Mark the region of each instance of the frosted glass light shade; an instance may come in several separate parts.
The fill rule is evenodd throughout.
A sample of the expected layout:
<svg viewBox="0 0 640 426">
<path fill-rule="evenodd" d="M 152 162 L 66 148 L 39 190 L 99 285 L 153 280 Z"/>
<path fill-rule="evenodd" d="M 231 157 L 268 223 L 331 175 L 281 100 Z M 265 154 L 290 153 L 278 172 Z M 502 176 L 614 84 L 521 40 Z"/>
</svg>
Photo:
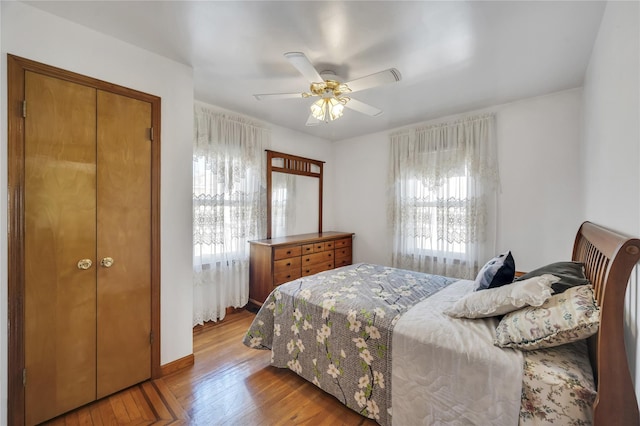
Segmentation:
<svg viewBox="0 0 640 426">
<path fill-rule="evenodd" d="M 343 103 L 334 97 L 329 98 L 322 98 L 313 103 L 310 108 L 312 116 L 320 121 L 324 121 L 326 122 L 335 120 L 339 118 L 343 115 L 343 111 L 344 107 Z"/>
</svg>

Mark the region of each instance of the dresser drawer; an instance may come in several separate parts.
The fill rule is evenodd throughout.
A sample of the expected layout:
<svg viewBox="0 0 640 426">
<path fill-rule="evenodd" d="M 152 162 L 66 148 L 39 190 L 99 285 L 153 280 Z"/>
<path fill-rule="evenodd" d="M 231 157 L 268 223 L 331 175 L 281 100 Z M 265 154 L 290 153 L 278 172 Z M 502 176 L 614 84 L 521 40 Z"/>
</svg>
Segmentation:
<svg viewBox="0 0 640 426">
<path fill-rule="evenodd" d="M 303 256 L 302 261 L 303 268 L 306 268 L 307 266 L 322 263 L 328 261 L 333 261 L 334 253 L 333 249 L 330 251 L 326 251 Z"/>
<path fill-rule="evenodd" d="M 273 258 L 275 260 L 292 257 L 299 256 L 301 255 L 301 248 L 300 244 L 295 246 L 279 247 L 274 249 L 274 253 Z"/>
<path fill-rule="evenodd" d="M 301 257 L 297 257 L 287 258 L 275 261 L 274 262 L 274 274 L 280 274 L 288 271 L 295 270 L 299 270 L 301 265 Z"/>
<path fill-rule="evenodd" d="M 335 251 L 335 259 L 348 257 L 350 260 L 352 253 L 352 249 L 349 245 L 348 247 L 338 248 Z"/>
<path fill-rule="evenodd" d="M 336 249 L 346 247 L 351 247 L 352 243 L 352 239 L 350 238 L 345 238 L 343 239 L 335 240 L 334 242 L 335 244 L 334 245 Z"/>
<path fill-rule="evenodd" d="M 273 283 L 273 288 L 279 285 L 293 280 L 301 277 L 301 269 L 296 269 L 294 270 L 285 271 L 283 272 L 274 274 Z"/>
<path fill-rule="evenodd" d="M 302 269 L 302 276 L 306 276 L 310 275 L 324 271 L 334 269 L 334 264 L 333 259 L 325 261 L 327 262 L 312 265 L 304 266 Z"/>
<path fill-rule="evenodd" d="M 275 288 L 280 285 L 298 279 L 302 276 L 312 275 L 324 271 L 352 264 L 352 241 L 353 233 L 327 231 L 323 232 L 288 236 L 269 239 L 250 241 L 249 290 L 249 302 L 254 305 L 261 306 Z"/>
<path fill-rule="evenodd" d="M 335 269 L 343 266 L 351 265 L 352 264 L 352 260 L 350 256 L 348 257 L 336 258 L 334 262 Z"/>
</svg>

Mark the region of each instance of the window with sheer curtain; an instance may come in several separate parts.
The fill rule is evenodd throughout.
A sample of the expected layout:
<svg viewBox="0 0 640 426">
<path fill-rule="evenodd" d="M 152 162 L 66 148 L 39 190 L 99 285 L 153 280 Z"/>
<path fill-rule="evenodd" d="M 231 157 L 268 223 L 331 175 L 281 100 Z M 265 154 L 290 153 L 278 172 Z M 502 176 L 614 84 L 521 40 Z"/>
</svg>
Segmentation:
<svg viewBox="0 0 640 426">
<path fill-rule="evenodd" d="M 397 132 L 391 135 L 390 170 L 390 199 L 389 210 L 393 236 L 392 264 L 397 267 L 453 277 L 473 279 L 482 265 L 495 254 L 496 214 L 496 195 L 498 184 L 498 171 L 494 130 L 495 116 L 485 115 L 447 123 Z"/>
<path fill-rule="evenodd" d="M 227 307 L 242 307 L 248 302 L 249 240 L 264 238 L 266 230 L 265 157 L 264 149 L 270 145 L 270 131 L 245 119 L 218 113 L 198 104 L 195 108 L 193 170 L 193 210 L 194 310 L 193 325 L 224 318 Z"/>
</svg>

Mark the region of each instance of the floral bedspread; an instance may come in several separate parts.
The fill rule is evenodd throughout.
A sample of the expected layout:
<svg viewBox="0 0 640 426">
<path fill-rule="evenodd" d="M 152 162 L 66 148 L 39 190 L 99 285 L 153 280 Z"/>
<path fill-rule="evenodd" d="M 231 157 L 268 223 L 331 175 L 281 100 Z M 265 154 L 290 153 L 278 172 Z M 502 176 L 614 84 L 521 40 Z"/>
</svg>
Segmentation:
<svg viewBox="0 0 640 426">
<path fill-rule="evenodd" d="M 375 265 L 360 263 L 298 279 L 280 286 L 274 290 L 258 313 L 242 343 L 252 348 L 272 350 L 272 365 L 289 369 L 339 399 L 344 405 L 384 425 L 391 425 L 391 356 L 392 330 L 401 315 L 414 305 L 457 280 L 450 278 Z"/>
</svg>

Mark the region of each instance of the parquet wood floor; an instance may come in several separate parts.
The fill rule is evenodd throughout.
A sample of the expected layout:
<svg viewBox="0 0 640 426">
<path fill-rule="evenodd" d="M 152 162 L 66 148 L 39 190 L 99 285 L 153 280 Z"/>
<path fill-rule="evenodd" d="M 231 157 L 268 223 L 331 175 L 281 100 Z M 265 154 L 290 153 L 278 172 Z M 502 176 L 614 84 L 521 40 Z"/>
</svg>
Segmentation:
<svg viewBox="0 0 640 426">
<path fill-rule="evenodd" d="M 251 312 L 243 310 L 226 316 L 221 323 L 194 328 L 194 365 L 156 380 L 145 382 L 54 419 L 45 424 L 53 426 L 102 425 L 212 425 L 246 426 L 297 425 L 376 425 L 376 423 L 359 415 L 341 404 L 334 398 L 286 369 L 279 369 L 269 366 L 270 352 L 250 349 L 242 344 L 242 339 L 254 316 Z"/>
</svg>

